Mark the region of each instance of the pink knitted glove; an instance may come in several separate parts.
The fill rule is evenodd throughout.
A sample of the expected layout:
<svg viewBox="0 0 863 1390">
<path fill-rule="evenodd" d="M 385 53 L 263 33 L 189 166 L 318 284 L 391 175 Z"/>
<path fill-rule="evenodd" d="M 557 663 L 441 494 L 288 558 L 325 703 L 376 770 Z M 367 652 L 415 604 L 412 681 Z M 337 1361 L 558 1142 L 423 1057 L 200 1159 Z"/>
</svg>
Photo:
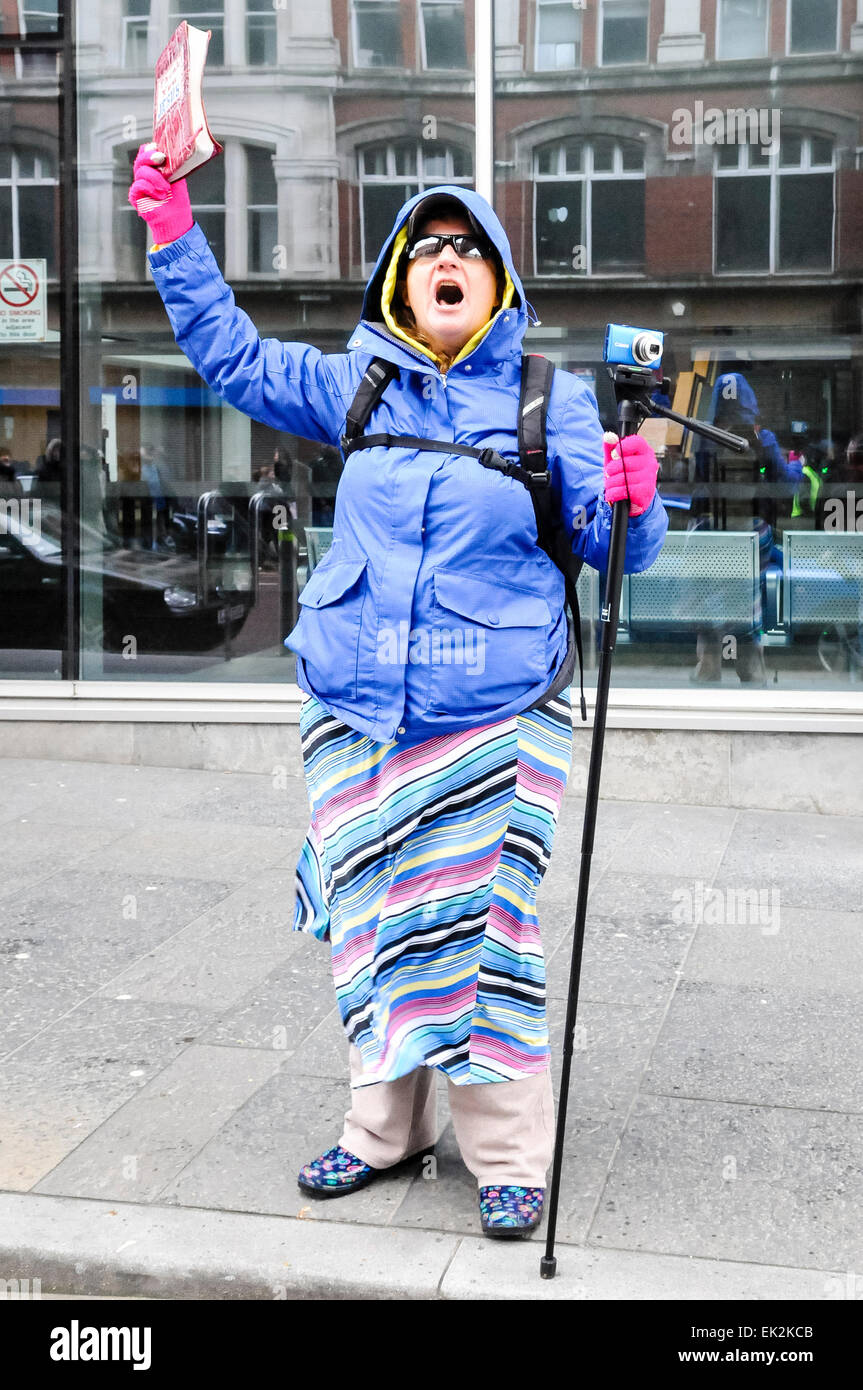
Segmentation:
<svg viewBox="0 0 863 1390">
<path fill-rule="evenodd" d="M 610 503 L 630 498 L 630 516 L 640 515 L 650 506 L 656 490 L 656 481 L 659 465 L 656 455 L 645 439 L 637 435 L 625 436 L 622 441 L 614 433 L 606 433 L 603 437 L 604 460 L 605 498 Z"/>
<path fill-rule="evenodd" d="M 151 143 L 140 147 L 133 166 L 133 181 L 129 190 L 129 201 L 151 229 L 155 243 L 163 244 L 175 240 L 191 229 L 194 222 L 185 177 L 170 183 L 157 166 L 165 162 L 165 155 Z"/>
</svg>

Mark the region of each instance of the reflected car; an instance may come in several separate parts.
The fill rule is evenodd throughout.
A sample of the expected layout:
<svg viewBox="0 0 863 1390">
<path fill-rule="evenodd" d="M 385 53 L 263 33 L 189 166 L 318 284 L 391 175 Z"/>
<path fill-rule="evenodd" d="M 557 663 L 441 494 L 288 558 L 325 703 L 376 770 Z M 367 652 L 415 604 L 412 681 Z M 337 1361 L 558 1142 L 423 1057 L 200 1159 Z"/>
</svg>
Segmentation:
<svg viewBox="0 0 863 1390">
<path fill-rule="evenodd" d="M 124 547 L 99 528 L 83 524 L 80 529 L 80 567 L 82 591 L 82 645 L 89 649 L 119 650 L 125 637 L 134 636 L 140 651 L 205 651 L 236 635 L 243 626 L 253 602 L 248 556 L 224 554 L 215 557 L 208 567 L 207 595 L 199 597 L 197 563 L 187 555 Z M 62 646 L 64 617 L 63 594 L 62 520 L 60 510 L 43 500 L 39 509 L 7 507 L 0 515 L 0 647 L 55 648 Z"/>
</svg>

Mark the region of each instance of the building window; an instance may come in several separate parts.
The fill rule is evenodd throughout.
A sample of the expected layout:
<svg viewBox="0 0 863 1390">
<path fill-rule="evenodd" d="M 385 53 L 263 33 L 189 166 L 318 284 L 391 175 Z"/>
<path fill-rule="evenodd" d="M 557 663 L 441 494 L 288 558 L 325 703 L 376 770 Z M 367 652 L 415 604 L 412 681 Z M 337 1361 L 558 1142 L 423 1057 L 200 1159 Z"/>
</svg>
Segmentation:
<svg viewBox="0 0 863 1390">
<path fill-rule="evenodd" d="M 453 3 L 449 0 L 420 0 L 420 17 L 421 66 L 425 69 L 464 69 L 468 67 L 466 51 L 464 14 L 463 3 Z"/>
<path fill-rule="evenodd" d="M 277 233 L 277 190 L 271 150 L 250 146 L 246 148 L 247 176 L 248 230 L 248 270 L 250 274 L 270 274 L 274 272 L 273 257 L 278 238 Z"/>
<path fill-rule="evenodd" d="M 471 185 L 473 176 L 472 154 L 468 150 L 434 141 L 406 142 L 370 145 L 359 152 L 359 176 L 361 196 L 362 256 L 364 267 L 372 266 L 392 228 L 396 215 L 404 202 L 423 189 L 443 183 Z"/>
<path fill-rule="evenodd" d="M 248 48 L 248 62 L 250 66 L 275 66 L 277 62 L 277 16 L 272 0 L 246 0 Z"/>
<path fill-rule="evenodd" d="M 8 149 L 0 150 L 0 258 L 15 260 L 46 259 L 48 276 L 54 278 L 57 272 L 55 228 L 56 224 L 56 192 L 57 182 L 53 158 L 40 151 L 23 148 L 17 151 Z"/>
<path fill-rule="evenodd" d="M 537 13 L 535 66 L 537 70 L 575 69 L 581 66 L 582 12 L 573 5 L 572 0 L 538 0 Z"/>
<path fill-rule="evenodd" d="M 534 165 L 535 195 L 535 262 L 538 275 L 592 275 L 642 272 L 644 263 L 644 156 L 640 144 L 599 137 L 589 142 L 574 138 L 537 150 Z"/>
<path fill-rule="evenodd" d="M 196 28 L 212 31 L 206 60 L 210 66 L 225 66 L 224 35 L 224 4 L 216 0 L 172 0 L 172 24 L 174 29 L 183 18 Z"/>
<path fill-rule="evenodd" d="M 123 33 L 122 66 L 129 68 L 148 68 L 148 35 L 150 0 L 125 0 L 125 11 L 123 21 Z"/>
<path fill-rule="evenodd" d="M 767 52 L 767 22 L 768 0 L 719 0 L 717 11 L 717 59 L 729 60 L 764 57 Z"/>
<path fill-rule="evenodd" d="M 646 63 L 647 57 L 649 0 L 602 0 L 601 21 L 601 65 L 611 65 Z"/>
<path fill-rule="evenodd" d="M 355 66 L 359 68 L 374 67 L 399 67 L 403 65 L 399 5 L 397 0 L 353 0 L 353 46 Z"/>
<path fill-rule="evenodd" d="M 57 33 L 58 27 L 58 0 L 18 0 L 19 32 L 21 36 L 33 36 L 39 34 Z"/>
<path fill-rule="evenodd" d="M 792 54 L 803 54 L 836 51 L 838 44 L 838 0 L 789 0 L 788 25 L 789 36 L 788 51 Z"/>
<path fill-rule="evenodd" d="M 193 193 L 195 218 L 206 235 L 219 266 L 225 265 L 225 157 L 215 157 L 195 170 Z"/>
<path fill-rule="evenodd" d="M 717 151 L 715 190 L 715 268 L 717 273 L 800 272 L 833 269 L 834 185 L 834 153 L 831 139 L 787 132 L 782 136 L 778 150 L 764 155 L 758 145 L 725 145 Z"/>
</svg>

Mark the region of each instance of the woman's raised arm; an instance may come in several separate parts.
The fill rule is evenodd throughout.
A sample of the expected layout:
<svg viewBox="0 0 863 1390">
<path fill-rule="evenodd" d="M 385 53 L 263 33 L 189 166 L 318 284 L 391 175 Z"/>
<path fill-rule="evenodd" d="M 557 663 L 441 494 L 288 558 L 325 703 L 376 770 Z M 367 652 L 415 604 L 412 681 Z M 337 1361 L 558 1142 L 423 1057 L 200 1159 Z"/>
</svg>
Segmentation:
<svg viewBox="0 0 863 1390">
<path fill-rule="evenodd" d="M 201 228 L 193 220 L 185 179 L 168 182 L 153 161 L 159 162 L 159 151 L 144 145 L 136 158 L 129 200 L 150 227 L 157 247 L 149 253 L 149 264 L 178 344 L 207 385 L 240 411 L 273 428 L 303 437 L 336 444 L 360 376 L 347 354 L 325 355 L 311 345 L 261 338 L 248 315 L 236 305 L 233 293 L 224 280 Z"/>
</svg>

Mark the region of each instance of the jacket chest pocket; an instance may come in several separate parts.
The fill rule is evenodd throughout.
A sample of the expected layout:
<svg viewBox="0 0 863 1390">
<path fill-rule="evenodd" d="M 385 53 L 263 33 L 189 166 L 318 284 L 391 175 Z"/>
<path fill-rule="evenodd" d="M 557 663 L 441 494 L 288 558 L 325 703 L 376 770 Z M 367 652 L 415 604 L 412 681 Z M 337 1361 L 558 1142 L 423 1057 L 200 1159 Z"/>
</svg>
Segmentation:
<svg viewBox="0 0 863 1390">
<path fill-rule="evenodd" d="M 302 611 L 297 625 L 290 636 L 290 646 L 303 658 L 310 683 L 322 698 L 342 702 L 355 700 L 357 692 L 358 655 L 363 606 L 368 588 L 365 572 L 368 564 L 367 557 L 355 557 L 335 561 L 323 560 L 315 569 L 298 598 Z"/>
<path fill-rule="evenodd" d="M 489 713 L 520 696 L 548 675 L 547 640 L 554 619 L 547 599 L 528 588 L 518 588 L 458 571 L 439 569 L 434 572 L 433 622 L 429 630 L 428 653 L 429 667 L 427 713 L 460 713 L 470 710 Z"/>
</svg>

